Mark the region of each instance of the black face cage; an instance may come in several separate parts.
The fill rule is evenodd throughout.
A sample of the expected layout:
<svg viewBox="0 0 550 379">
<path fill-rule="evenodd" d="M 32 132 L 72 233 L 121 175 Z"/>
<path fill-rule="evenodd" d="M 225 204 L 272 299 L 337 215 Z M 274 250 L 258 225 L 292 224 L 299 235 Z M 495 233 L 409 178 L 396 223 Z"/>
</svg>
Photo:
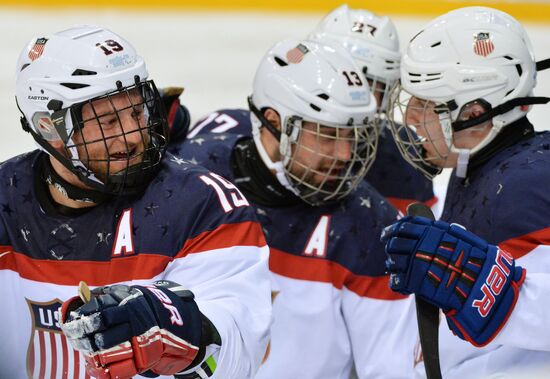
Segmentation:
<svg viewBox="0 0 550 379">
<path fill-rule="evenodd" d="M 69 109 L 73 124 L 72 130 L 67 135 L 59 134 L 64 143 L 65 155 L 55 154 L 56 158 L 74 173 L 80 180 L 93 189 L 112 195 L 140 193 L 157 173 L 168 142 L 168 127 L 166 113 L 158 91 L 153 81 L 140 82 L 136 79 L 136 85 L 123 87 L 117 82 L 118 89 L 105 95 L 72 105 Z M 135 122 L 129 127 L 121 117 L 124 112 L 130 112 Z M 115 138 L 121 141 L 117 146 L 123 146 L 121 151 L 118 147 L 117 156 L 113 158 L 113 146 Z M 96 128 L 95 138 L 86 139 L 86 128 Z M 82 113 L 85 106 L 93 115 L 84 120 Z M 110 118 L 111 126 L 107 132 L 103 123 L 106 118 Z M 102 113 L 96 106 L 100 100 L 104 104 Z M 56 125 L 57 132 L 63 132 L 67 130 Z M 116 162 L 120 169 L 114 170 L 111 166 Z M 125 104 L 121 108 L 115 105 L 115 98 L 118 105 Z"/>
</svg>

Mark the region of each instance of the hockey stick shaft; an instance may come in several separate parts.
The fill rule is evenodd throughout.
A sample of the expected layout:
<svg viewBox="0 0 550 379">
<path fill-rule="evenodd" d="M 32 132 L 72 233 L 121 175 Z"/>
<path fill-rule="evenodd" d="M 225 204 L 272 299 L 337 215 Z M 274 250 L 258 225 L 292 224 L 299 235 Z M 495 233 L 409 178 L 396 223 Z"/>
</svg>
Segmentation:
<svg viewBox="0 0 550 379">
<path fill-rule="evenodd" d="M 441 379 L 442 377 L 440 366 L 439 353 L 439 348 L 438 344 L 439 340 L 438 332 L 439 326 L 439 308 L 417 296 L 415 298 L 419 334 L 426 374 L 428 379 Z M 407 214 L 411 216 L 420 216 L 425 217 L 431 220 L 436 220 L 430 208 L 422 203 L 412 203 L 407 208 Z"/>
</svg>

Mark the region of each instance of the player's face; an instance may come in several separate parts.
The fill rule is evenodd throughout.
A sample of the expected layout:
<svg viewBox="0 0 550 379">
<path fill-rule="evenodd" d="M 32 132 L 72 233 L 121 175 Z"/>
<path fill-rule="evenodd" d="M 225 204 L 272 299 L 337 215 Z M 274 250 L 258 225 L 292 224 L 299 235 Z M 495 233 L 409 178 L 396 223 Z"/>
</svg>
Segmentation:
<svg viewBox="0 0 550 379">
<path fill-rule="evenodd" d="M 77 146 L 79 155 L 83 163 L 101 179 L 105 179 L 107 175 L 111 175 L 126 169 L 130 166 L 140 163 L 143 159 L 145 148 L 148 144 L 150 137 L 147 130 L 147 123 L 142 96 L 136 88 L 127 92 L 120 93 L 108 98 L 103 98 L 85 104 L 82 108 L 83 127 L 73 137 L 74 141 Z"/>
<path fill-rule="evenodd" d="M 354 131 L 348 128 L 339 128 L 324 126 L 316 123 L 304 121 L 302 125 L 302 130 L 298 142 L 293 148 L 294 149 L 291 162 L 289 165 L 289 171 L 297 177 L 301 178 L 302 181 L 318 186 L 324 183 L 324 187 L 330 187 L 331 184 L 337 185 L 342 176 L 345 172 L 352 157 L 352 152 L 355 140 Z"/>
<path fill-rule="evenodd" d="M 405 123 L 414 128 L 415 133 L 422 141 L 422 145 L 424 149 L 424 159 L 435 166 L 442 167 L 456 167 L 457 154 L 451 151 L 446 142 L 439 116 L 435 111 L 435 103 L 415 97 L 411 97 L 407 104 L 405 115 Z"/>
</svg>

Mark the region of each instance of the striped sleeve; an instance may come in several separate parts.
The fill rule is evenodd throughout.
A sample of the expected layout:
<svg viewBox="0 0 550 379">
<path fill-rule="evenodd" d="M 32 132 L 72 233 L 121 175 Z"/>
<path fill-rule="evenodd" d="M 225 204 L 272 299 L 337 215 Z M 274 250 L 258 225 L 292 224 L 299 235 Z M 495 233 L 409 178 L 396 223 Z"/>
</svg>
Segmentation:
<svg viewBox="0 0 550 379">
<path fill-rule="evenodd" d="M 256 220 L 252 208 L 242 201 L 242 195 L 235 189 L 220 185 L 224 193 L 219 193 L 213 187 L 203 204 L 194 206 L 196 223 L 189 239 L 183 243 L 181 250 L 168 265 L 164 274 L 166 279 L 179 283 L 192 291 L 200 310 L 215 326 L 221 336 L 222 344 L 214 356 L 215 368 L 212 378 L 252 378 L 258 369 L 267 345 L 269 327 L 271 320 L 271 289 L 268 268 L 268 250 L 261 227 Z M 220 200 L 225 195 L 232 208 L 228 209 Z M 234 206 L 239 200 L 241 205 Z"/>
<path fill-rule="evenodd" d="M 547 327 L 550 316 L 550 245 L 535 245 L 537 233 L 547 235 L 549 231 L 545 230 L 505 241 L 498 246 L 511 253 L 516 260 L 516 264 L 526 269 L 527 274 L 524 282 L 520 288 L 518 300 L 509 319 L 506 324 L 492 343 L 532 350 L 537 350 L 550 352 L 550 328 Z M 539 235 L 539 241 L 544 237 Z"/>
</svg>

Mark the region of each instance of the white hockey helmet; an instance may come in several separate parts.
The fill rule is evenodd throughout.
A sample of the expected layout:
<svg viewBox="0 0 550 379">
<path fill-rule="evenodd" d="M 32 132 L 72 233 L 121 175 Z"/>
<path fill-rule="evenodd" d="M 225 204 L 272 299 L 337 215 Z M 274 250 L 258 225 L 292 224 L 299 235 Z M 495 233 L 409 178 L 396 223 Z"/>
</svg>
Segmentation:
<svg viewBox="0 0 550 379">
<path fill-rule="evenodd" d="M 535 100 L 529 99 L 536 84 L 536 64 L 531 43 L 524 29 L 518 21 L 502 11 L 485 7 L 466 7 L 442 15 L 431 22 L 411 40 L 401 62 L 401 83 L 392 90 L 388 113 L 396 142 L 407 160 L 430 177 L 439 173 L 442 169 L 424 158 L 423 144 L 434 142 L 416 136 L 417 125 L 407 125 L 405 117 L 411 96 L 422 100 L 424 105 L 437 113 L 448 152 L 459 154 L 459 165 L 467 165 L 468 156 L 475 153 L 491 142 L 503 127 L 526 115 Z M 453 133 L 475 126 L 492 120 L 492 127 L 488 135 L 474 148 L 467 150 L 456 148 L 453 143 Z M 475 102 L 482 105 L 488 111 L 480 117 L 464 121 L 459 117 L 462 111 Z M 445 156 L 435 158 L 445 160 Z M 466 172 L 464 167 L 458 171 Z"/>
<path fill-rule="evenodd" d="M 351 9 L 344 4 L 330 12 L 319 24 L 315 30 L 308 37 L 313 40 L 328 44 L 337 44 L 345 47 L 350 53 L 369 81 L 372 93 L 380 92 L 381 101 L 379 105 L 379 110 L 384 111 L 386 107 L 389 88 L 399 79 L 400 70 L 400 53 L 398 33 L 392 21 L 387 16 L 381 17 L 367 10 L 361 9 Z"/>
<path fill-rule="evenodd" d="M 158 167 L 166 146 L 166 121 L 165 112 L 160 103 L 160 98 L 153 82 L 147 80 L 148 74 L 144 61 L 128 41 L 107 29 L 89 25 L 81 25 L 59 32 L 47 37 L 33 38 L 20 54 L 16 69 L 16 100 L 23 115 L 22 120 L 23 128 L 31 134 L 40 148 L 53 156 L 91 188 L 104 193 L 115 194 L 141 189 L 150 179 Z M 140 164 L 128 166 L 122 171 L 108 173 L 101 178 L 89 168 L 92 158 L 81 155 L 91 141 L 75 142 L 73 138 L 87 120 L 82 120 L 82 106 L 90 104 L 98 121 L 101 115 L 97 114 L 92 101 L 105 98 L 112 102 L 112 97 L 125 92 L 134 109 L 141 107 L 146 115 L 144 124 L 138 127 L 146 146 Z M 139 92 L 141 101 L 133 104 L 129 94 L 133 90 Z M 55 150 L 49 142 L 63 141 L 64 151 Z"/>
<path fill-rule="evenodd" d="M 354 189 L 363 177 L 376 155 L 377 134 L 375 122 L 376 102 L 350 55 L 344 49 L 309 41 L 285 40 L 272 47 L 263 58 L 254 77 L 253 94 L 249 99 L 254 136 L 257 148 L 268 168 L 276 171 L 277 177 L 282 184 L 310 204 L 315 205 L 342 198 Z M 351 153 L 345 162 L 336 162 L 334 157 L 323 156 L 334 161 L 331 168 L 324 172 L 306 166 L 295 158 L 296 149 L 310 149 L 313 154 L 323 155 L 321 149 L 312 149 L 301 144 L 301 136 L 314 133 L 317 140 L 345 141 L 350 144 Z M 272 162 L 260 140 L 260 127 L 266 127 L 279 141 L 280 162 Z M 281 120 L 281 130 L 276 130 L 264 116 L 263 111 L 268 108 L 275 109 Z M 314 183 L 307 178 L 312 175 L 320 175 L 325 178 L 321 183 Z M 314 123 L 316 127 L 314 131 L 304 128 L 304 122 Z M 333 133 L 329 135 L 322 131 L 329 127 Z M 302 172 L 297 175 L 295 167 L 300 167 Z"/>
</svg>

